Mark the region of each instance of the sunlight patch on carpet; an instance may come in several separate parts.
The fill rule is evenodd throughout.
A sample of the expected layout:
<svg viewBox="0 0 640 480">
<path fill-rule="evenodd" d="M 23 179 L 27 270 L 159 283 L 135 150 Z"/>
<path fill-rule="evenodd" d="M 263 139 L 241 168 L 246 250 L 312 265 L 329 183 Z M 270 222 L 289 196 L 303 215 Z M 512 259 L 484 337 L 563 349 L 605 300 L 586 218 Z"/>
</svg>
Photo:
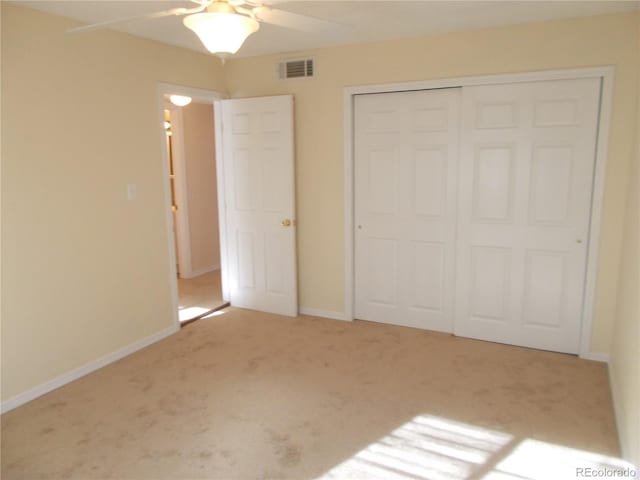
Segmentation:
<svg viewBox="0 0 640 480">
<path fill-rule="evenodd" d="M 208 319 L 214 317 L 220 316 L 225 314 L 226 312 L 227 314 L 227 310 L 217 310 L 201 318 L 204 319 Z"/>
<path fill-rule="evenodd" d="M 544 480 L 554 478 L 570 479 L 591 478 L 617 478 L 638 479 L 638 472 L 630 463 L 618 458 L 602 455 L 531 439 L 525 439 L 516 446 L 494 469 L 483 478 L 492 480 L 515 479 L 521 479 Z"/>
<path fill-rule="evenodd" d="M 205 308 L 196 306 L 194 307 L 179 307 L 178 313 L 180 322 L 186 321 L 192 319 L 201 315 L 211 310 L 209 308 Z"/>
<path fill-rule="evenodd" d="M 471 478 L 480 478 L 494 480 L 546 480 L 554 478 L 571 479 L 587 478 L 594 473 L 607 478 L 626 473 L 626 478 L 638 478 L 638 473 L 631 464 L 619 459 L 529 439 L 519 441 L 509 434 L 429 415 L 421 415 L 413 419 L 332 469 L 319 478 L 323 480 L 354 479 L 406 480 L 410 479 L 449 480 L 461 480 Z"/>
</svg>

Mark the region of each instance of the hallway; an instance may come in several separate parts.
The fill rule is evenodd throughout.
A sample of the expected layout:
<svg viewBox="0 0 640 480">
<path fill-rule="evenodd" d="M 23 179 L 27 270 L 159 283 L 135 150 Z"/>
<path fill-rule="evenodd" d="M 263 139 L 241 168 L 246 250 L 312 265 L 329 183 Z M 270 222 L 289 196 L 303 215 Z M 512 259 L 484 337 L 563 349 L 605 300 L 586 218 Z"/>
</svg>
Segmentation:
<svg viewBox="0 0 640 480">
<path fill-rule="evenodd" d="M 185 322 L 201 315 L 226 303 L 222 298 L 221 279 L 221 273 L 219 269 L 200 276 L 189 279 L 178 278 L 179 310 L 179 318 L 180 322 Z"/>
</svg>

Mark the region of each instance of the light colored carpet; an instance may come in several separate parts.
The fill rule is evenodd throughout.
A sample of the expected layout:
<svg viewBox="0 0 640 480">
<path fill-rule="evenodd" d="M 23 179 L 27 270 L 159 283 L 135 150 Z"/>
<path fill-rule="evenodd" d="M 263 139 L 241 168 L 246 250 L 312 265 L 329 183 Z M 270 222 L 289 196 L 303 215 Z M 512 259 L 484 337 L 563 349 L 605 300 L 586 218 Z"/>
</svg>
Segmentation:
<svg viewBox="0 0 640 480">
<path fill-rule="evenodd" d="M 181 322 L 197 317 L 206 312 L 219 307 L 226 303 L 222 298 L 221 277 L 221 273 L 219 269 L 190 279 L 178 279 L 179 311 L 179 317 Z"/>
<path fill-rule="evenodd" d="M 488 469 L 517 446 L 532 439 L 615 456 L 619 454 L 605 365 L 564 355 L 459 338 L 431 332 L 358 321 L 352 323 L 307 317 L 289 318 L 229 308 L 224 314 L 195 322 L 173 336 L 2 416 L 2 479 L 206 479 L 315 478 L 325 474 L 360 451 L 395 432 L 393 439 L 422 435 L 411 464 L 438 465 L 437 475 L 402 474 L 385 456 L 380 462 L 365 459 L 369 473 L 352 475 L 361 478 L 395 478 L 471 478 Z"/>
</svg>

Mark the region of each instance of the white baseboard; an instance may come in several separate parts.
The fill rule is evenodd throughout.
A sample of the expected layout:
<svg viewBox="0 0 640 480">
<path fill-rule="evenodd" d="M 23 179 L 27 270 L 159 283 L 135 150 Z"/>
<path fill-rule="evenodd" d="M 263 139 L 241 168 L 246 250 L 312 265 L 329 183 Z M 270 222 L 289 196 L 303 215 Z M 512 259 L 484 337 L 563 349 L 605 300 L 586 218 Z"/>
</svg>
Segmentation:
<svg viewBox="0 0 640 480">
<path fill-rule="evenodd" d="M 217 265 L 212 265 L 195 270 L 189 270 L 184 272 L 184 274 L 180 275 L 180 278 L 186 279 L 190 279 L 215 271 L 220 270 L 220 264 L 215 264 Z"/>
<path fill-rule="evenodd" d="M 597 362 L 609 363 L 609 356 L 608 354 L 598 353 L 589 352 L 589 353 L 582 355 L 578 356 L 581 358 L 586 360 L 599 361 Z"/>
<path fill-rule="evenodd" d="M 131 354 L 160 340 L 179 331 L 179 325 L 172 325 L 172 326 L 140 340 L 68 372 L 5 401 L 0 404 L 0 413 L 5 413 L 60 387 Z"/>
<path fill-rule="evenodd" d="M 313 309 L 301 307 L 300 306 L 299 311 L 300 314 L 312 316 L 337 320 L 347 321 L 351 321 L 344 312 L 340 312 L 320 310 Z"/>
<path fill-rule="evenodd" d="M 614 415 L 614 419 L 616 423 L 618 438 L 622 452 L 622 456 L 627 459 L 629 458 L 629 454 L 627 446 L 624 441 L 623 434 L 627 432 L 623 425 L 621 425 L 622 415 L 622 407 L 618 393 L 618 383 L 610 365 L 607 368 L 611 396 L 613 405 Z"/>
<path fill-rule="evenodd" d="M 637 449 L 634 450 L 632 444 L 633 440 L 628 437 L 633 436 L 633 426 L 628 425 L 629 416 L 633 416 L 633 414 L 625 411 L 623 403 L 623 392 L 621 388 L 621 383 L 615 374 L 614 370 L 608 364 L 608 375 L 613 405 L 614 417 L 616 423 L 619 443 L 621 448 L 622 457 L 629 462 L 640 472 L 640 458 L 637 457 Z M 636 473 L 636 477 L 632 478 L 638 478 L 638 473 Z"/>
</svg>

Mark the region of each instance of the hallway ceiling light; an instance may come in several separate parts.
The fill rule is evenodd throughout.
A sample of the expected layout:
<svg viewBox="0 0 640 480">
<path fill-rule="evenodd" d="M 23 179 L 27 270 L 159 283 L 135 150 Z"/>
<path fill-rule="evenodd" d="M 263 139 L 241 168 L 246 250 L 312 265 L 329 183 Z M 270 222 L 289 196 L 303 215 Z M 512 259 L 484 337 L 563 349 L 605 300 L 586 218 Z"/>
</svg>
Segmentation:
<svg viewBox="0 0 640 480">
<path fill-rule="evenodd" d="M 177 95 L 170 95 L 169 99 L 174 105 L 182 107 L 187 105 L 192 102 L 192 98 L 187 96 Z"/>
<path fill-rule="evenodd" d="M 237 13 L 232 6 L 225 2 L 214 2 L 207 8 L 207 12 L 194 14 L 184 17 L 183 22 L 186 27 L 195 32 L 208 51 L 223 58 L 228 55 L 235 54 L 243 44 L 247 37 L 259 29 L 259 23 L 255 19 L 250 11 L 250 16 Z"/>
</svg>

